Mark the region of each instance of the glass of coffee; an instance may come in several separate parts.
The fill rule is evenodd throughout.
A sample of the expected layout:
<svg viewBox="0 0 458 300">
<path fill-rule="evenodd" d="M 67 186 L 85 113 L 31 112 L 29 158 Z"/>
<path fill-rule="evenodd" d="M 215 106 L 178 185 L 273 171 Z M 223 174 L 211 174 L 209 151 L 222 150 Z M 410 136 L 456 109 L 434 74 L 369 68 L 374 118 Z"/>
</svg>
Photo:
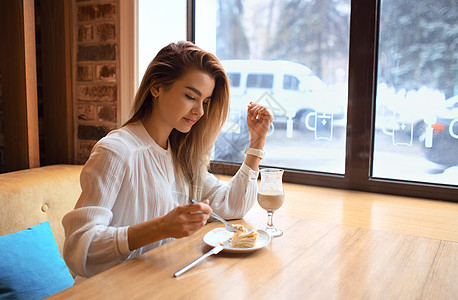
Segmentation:
<svg viewBox="0 0 458 300">
<path fill-rule="evenodd" d="M 271 168 L 261 169 L 261 180 L 260 185 L 258 189 L 257 199 L 260 206 L 267 211 L 268 217 L 267 227 L 264 229 L 270 236 L 275 237 L 280 236 L 284 233 L 282 231 L 274 227 L 273 222 L 273 215 L 274 211 L 278 209 L 283 205 L 284 199 L 284 191 L 282 181 L 282 177 L 285 170 L 279 169 Z"/>
</svg>

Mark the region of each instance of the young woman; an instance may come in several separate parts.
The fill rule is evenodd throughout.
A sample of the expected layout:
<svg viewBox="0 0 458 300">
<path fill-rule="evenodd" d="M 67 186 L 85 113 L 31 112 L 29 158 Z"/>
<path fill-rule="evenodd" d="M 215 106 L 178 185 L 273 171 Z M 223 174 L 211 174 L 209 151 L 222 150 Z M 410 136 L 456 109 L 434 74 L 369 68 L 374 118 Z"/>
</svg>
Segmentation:
<svg viewBox="0 0 458 300">
<path fill-rule="evenodd" d="M 207 171 L 212 146 L 227 116 L 229 107 L 229 86 L 227 77 L 220 63 L 214 55 L 202 50 L 190 42 L 181 42 L 164 47 L 149 65 L 135 98 L 132 118 L 122 127 L 109 133 L 96 144 L 81 173 L 82 192 L 74 210 L 68 213 L 62 220 L 66 236 L 63 255 L 71 270 L 78 275 L 89 277 L 129 259 L 140 255 L 173 239 L 191 235 L 205 224 L 212 210 L 226 218 L 242 218 L 256 201 L 258 167 L 267 132 L 273 117 L 263 106 L 250 103 L 247 110 L 247 122 L 250 135 L 250 151 L 238 172 L 228 183 L 219 181 Z M 202 203 L 191 204 L 190 199 L 196 199 Z"/>
</svg>

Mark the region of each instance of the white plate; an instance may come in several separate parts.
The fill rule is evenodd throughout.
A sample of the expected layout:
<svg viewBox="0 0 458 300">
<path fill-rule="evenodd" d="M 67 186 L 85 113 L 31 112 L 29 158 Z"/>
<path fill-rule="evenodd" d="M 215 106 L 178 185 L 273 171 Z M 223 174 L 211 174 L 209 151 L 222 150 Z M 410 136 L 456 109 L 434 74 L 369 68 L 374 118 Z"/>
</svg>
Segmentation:
<svg viewBox="0 0 458 300">
<path fill-rule="evenodd" d="M 212 247 L 214 247 L 232 237 L 233 233 L 227 230 L 223 227 L 219 227 L 212 230 L 205 234 L 203 239 L 206 244 Z M 223 251 L 228 252 L 233 252 L 238 253 L 249 252 L 257 250 L 266 246 L 270 242 L 271 238 L 269 234 L 263 230 L 257 230 L 259 235 L 258 239 L 255 246 L 250 248 L 241 248 L 233 247 L 229 246 L 223 249 Z"/>
</svg>

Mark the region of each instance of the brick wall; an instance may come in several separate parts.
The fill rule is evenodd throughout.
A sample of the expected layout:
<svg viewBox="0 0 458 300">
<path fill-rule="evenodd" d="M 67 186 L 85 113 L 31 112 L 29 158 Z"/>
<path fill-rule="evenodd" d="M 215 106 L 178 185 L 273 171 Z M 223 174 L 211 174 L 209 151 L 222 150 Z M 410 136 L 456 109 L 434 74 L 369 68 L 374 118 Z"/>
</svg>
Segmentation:
<svg viewBox="0 0 458 300">
<path fill-rule="evenodd" d="M 118 11 L 119 3 L 115 0 L 74 0 L 74 50 L 73 63 L 74 74 L 73 82 L 74 100 L 74 114 L 76 135 L 75 152 L 75 163 L 84 164 L 87 159 L 94 144 L 111 130 L 119 126 L 119 116 L 118 112 L 119 106 L 119 81 L 118 77 L 119 69 L 119 28 Z"/>
<path fill-rule="evenodd" d="M 119 70 L 119 0 L 73 0 L 73 44 L 72 48 L 73 56 L 72 68 L 73 72 L 73 92 L 75 135 L 75 163 L 84 164 L 87 159 L 94 144 L 111 130 L 120 125 L 118 110 L 119 104 L 118 74 Z M 37 80 L 40 130 L 43 116 L 40 102 L 42 95 L 41 91 L 40 44 L 40 17 L 37 13 L 36 18 L 37 34 L 36 38 L 37 46 Z M 4 151 L 3 118 L 2 102 L 1 70 L 0 71 L 0 174 L 5 171 Z M 40 142 L 40 152 L 41 156 L 45 155 L 42 143 Z M 39 9 L 39 0 L 35 3 L 36 13 Z M 40 131 L 41 141 L 44 132 Z"/>
</svg>

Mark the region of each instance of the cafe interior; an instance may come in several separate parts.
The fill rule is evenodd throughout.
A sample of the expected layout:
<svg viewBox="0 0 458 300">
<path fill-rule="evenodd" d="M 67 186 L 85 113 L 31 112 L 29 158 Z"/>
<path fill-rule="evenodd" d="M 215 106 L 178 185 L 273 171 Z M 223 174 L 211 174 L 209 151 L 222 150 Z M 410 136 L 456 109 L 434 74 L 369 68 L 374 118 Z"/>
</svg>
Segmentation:
<svg viewBox="0 0 458 300">
<path fill-rule="evenodd" d="M 289 135 L 288 143 L 304 134 L 288 123 L 275 124 L 276 133 L 267 137 L 264 157 L 259 169 L 281 170 L 274 183 L 265 178 L 262 170 L 257 178 L 258 194 L 267 183 L 280 186 L 280 204 L 273 210 L 257 201 L 242 218 L 225 218 L 230 225 L 239 224 L 252 233 L 257 232 L 255 243 L 247 247 L 234 247 L 224 242 L 235 237 L 216 216 L 196 232 L 186 237 L 178 238 L 85 279 L 67 266 L 63 255 L 65 232 L 62 222 L 64 215 L 73 210 L 81 193 L 80 176 L 95 144 L 111 131 L 121 127 L 129 119 L 134 98 L 142 75 L 138 62 L 141 49 L 140 0 L 1 0 L 0 5 L 0 229 L 0 298 L 11 299 L 257 299 L 458 299 L 458 171 L 449 169 L 451 184 L 374 176 L 375 89 L 377 81 L 378 41 L 381 6 L 389 0 L 365 0 L 339 1 L 347 6 L 348 27 L 346 67 L 346 127 L 340 131 L 343 141 L 342 172 L 307 169 L 306 162 L 315 160 L 299 150 L 289 166 L 285 162 L 289 152 L 275 143 L 275 134 Z M 206 7 L 230 7 L 248 18 L 248 7 L 242 12 L 241 5 L 268 3 L 272 6 L 302 1 L 182 0 L 171 2 L 173 7 L 167 9 L 164 1 L 149 1 L 156 8 L 146 13 L 153 19 L 161 17 L 170 23 L 151 28 L 150 37 L 162 45 L 182 39 L 199 44 L 201 11 Z M 208 169 L 224 185 L 238 172 L 242 161 L 212 159 Z M 167 28 L 178 23 L 183 37 L 167 37 Z M 272 161 L 273 153 L 281 153 L 284 157 Z M 409 163 L 407 158 L 396 163 L 400 166 Z M 449 9 L 457 11 L 456 3 Z"/>
</svg>

